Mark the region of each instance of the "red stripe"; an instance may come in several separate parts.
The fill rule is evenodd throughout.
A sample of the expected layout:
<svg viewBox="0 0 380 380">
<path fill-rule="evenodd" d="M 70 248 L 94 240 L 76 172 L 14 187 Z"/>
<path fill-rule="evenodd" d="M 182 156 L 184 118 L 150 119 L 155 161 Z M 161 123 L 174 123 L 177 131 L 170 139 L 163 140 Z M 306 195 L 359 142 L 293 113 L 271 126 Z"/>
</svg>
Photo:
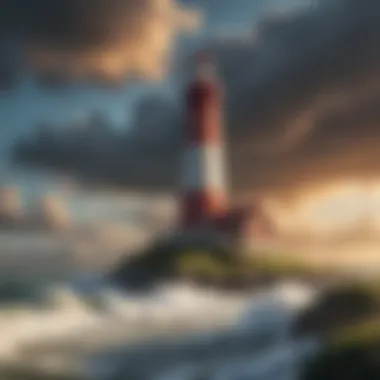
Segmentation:
<svg viewBox="0 0 380 380">
<path fill-rule="evenodd" d="M 188 194 L 183 197 L 180 207 L 182 227 L 186 228 L 198 225 L 204 221 L 213 219 L 217 215 L 225 211 L 226 209 L 226 198 L 224 194 L 215 192 L 200 191 L 196 191 Z"/>
<path fill-rule="evenodd" d="M 195 143 L 203 143 L 219 141 L 222 139 L 222 98 L 221 93 L 218 87 L 214 84 L 200 83 L 196 83 L 189 90 L 187 102 L 187 123 L 185 132 L 187 141 Z"/>
</svg>

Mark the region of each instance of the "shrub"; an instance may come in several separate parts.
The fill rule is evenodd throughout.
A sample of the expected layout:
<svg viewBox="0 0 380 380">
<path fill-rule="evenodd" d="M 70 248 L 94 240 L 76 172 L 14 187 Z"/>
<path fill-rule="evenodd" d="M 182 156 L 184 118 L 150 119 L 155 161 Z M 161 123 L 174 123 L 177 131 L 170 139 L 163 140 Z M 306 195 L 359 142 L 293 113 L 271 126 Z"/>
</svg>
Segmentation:
<svg viewBox="0 0 380 380">
<path fill-rule="evenodd" d="M 371 323 L 365 323 L 349 329 L 341 333 L 340 337 L 328 343 L 326 348 L 314 359 L 306 364 L 301 380 L 333 380 L 337 379 L 354 380 L 376 380 L 380 378 L 380 362 L 379 358 L 380 348 L 380 326 L 378 321 L 376 326 Z"/>
<path fill-rule="evenodd" d="M 216 277 L 223 276 L 227 274 L 229 269 L 228 265 L 222 261 L 214 257 L 210 252 L 206 251 L 185 251 L 180 253 L 180 254 L 176 261 L 175 266 L 180 276 L 188 277 L 199 276 L 205 276 L 209 275 L 213 277 L 216 276 Z"/>
<path fill-rule="evenodd" d="M 379 283 L 367 283 L 365 284 L 354 284 L 338 288 L 330 292 L 309 312 L 309 322 L 313 326 L 325 331 L 325 348 L 317 357 L 305 365 L 302 380 L 330 380 L 336 379 L 359 380 L 366 379 L 370 380 L 380 379 L 380 319 L 379 314 L 380 310 Z"/>
<path fill-rule="evenodd" d="M 373 289 L 372 285 L 353 284 L 349 285 L 341 286 L 329 291 L 324 295 L 320 299 L 317 303 L 313 305 L 300 316 L 296 324 L 296 333 L 317 333 L 325 334 L 330 333 L 345 326 L 354 325 L 364 319 L 368 319 L 380 312 L 380 300 L 378 295 Z"/>
</svg>

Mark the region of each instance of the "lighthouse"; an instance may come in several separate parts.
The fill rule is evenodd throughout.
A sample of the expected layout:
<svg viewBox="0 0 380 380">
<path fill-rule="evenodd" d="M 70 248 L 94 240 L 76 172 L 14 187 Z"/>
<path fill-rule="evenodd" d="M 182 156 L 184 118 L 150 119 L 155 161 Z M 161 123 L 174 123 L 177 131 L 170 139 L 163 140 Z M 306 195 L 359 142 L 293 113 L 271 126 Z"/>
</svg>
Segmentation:
<svg viewBox="0 0 380 380">
<path fill-rule="evenodd" d="M 265 212 L 261 201 L 252 196 L 251 202 L 237 205 L 230 202 L 228 171 L 226 167 L 224 125 L 224 90 L 211 57 L 207 53 L 203 52 L 196 56 L 195 71 L 186 89 L 185 98 L 185 111 L 183 127 L 182 165 L 180 170 L 178 208 L 179 219 L 174 238 L 191 242 L 198 241 L 216 243 L 225 243 L 248 250 L 252 247 L 273 238 L 275 229 L 271 219 Z"/>
<path fill-rule="evenodd" d="M 223 124 L 223 102 L 224 94 L 222 85 L 217 75 L 215 66 L 207 53 L 203 52 L 197 55 L 195 73 L 187 88 L 185 104 L 185 122 L 183 126 L 183 160 L 181 170 L 179 215 L 180 213 L 180 226 L 184 231 L 199 226 L 225 212 L 228 206 L 227 201 L 228 197 L 226 188 L 224 147 Z"/>
</svg>

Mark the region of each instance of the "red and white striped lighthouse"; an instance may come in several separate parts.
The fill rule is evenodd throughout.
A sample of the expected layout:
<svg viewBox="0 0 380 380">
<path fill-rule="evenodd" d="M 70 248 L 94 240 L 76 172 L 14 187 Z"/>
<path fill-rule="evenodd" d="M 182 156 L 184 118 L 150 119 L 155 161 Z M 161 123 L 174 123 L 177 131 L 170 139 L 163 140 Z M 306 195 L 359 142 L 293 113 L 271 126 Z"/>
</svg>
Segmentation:
<svg viewBox="0 0 380 380">
<path fill-rule="evenodd" d="M 180 218 L 181 228 L 185 230 L 201 225 L 222 213 L 227 209 L 227 195 L 225 174 L 223 124 L 223 91 L 221 83 L 218 79 L 214 65 L 207 53 L 200 53 L 197 58 L 195 75 L 188 87 L 186 97 L 186 119 L 184 131 L 184 153 L 181 176 L 180 195 Z"/>
</svg>

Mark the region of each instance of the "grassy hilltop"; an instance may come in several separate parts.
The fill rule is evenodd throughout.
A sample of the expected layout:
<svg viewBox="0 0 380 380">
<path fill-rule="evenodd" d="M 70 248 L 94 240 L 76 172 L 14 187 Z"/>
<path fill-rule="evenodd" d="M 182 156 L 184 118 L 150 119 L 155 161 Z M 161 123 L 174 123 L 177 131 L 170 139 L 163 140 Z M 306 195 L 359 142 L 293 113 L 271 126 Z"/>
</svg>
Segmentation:
<svg viewBox="0 0 380 380">
<path fill-rule="evenodd" d="M 127 287 L 148 287 L 162 280 L 187 280 L 198 284 L 212 286 L 224 289 L 246 289 L 284 278 L 296 278 L 308 280 L 314 280 L 330 278 L 338 275 L 337 271 L 324 267 L 319 267 L 308 262 L 290 258 L 290 255 L 282 254 L 266 254 L 262 252 L 250 256 L 244 255 L 237 250 L 200 246 L 186 246 L 163 244 L 157 244 L 145 251 L 120 263 L 110 276 L 119 283 Z"/>
</svg>

